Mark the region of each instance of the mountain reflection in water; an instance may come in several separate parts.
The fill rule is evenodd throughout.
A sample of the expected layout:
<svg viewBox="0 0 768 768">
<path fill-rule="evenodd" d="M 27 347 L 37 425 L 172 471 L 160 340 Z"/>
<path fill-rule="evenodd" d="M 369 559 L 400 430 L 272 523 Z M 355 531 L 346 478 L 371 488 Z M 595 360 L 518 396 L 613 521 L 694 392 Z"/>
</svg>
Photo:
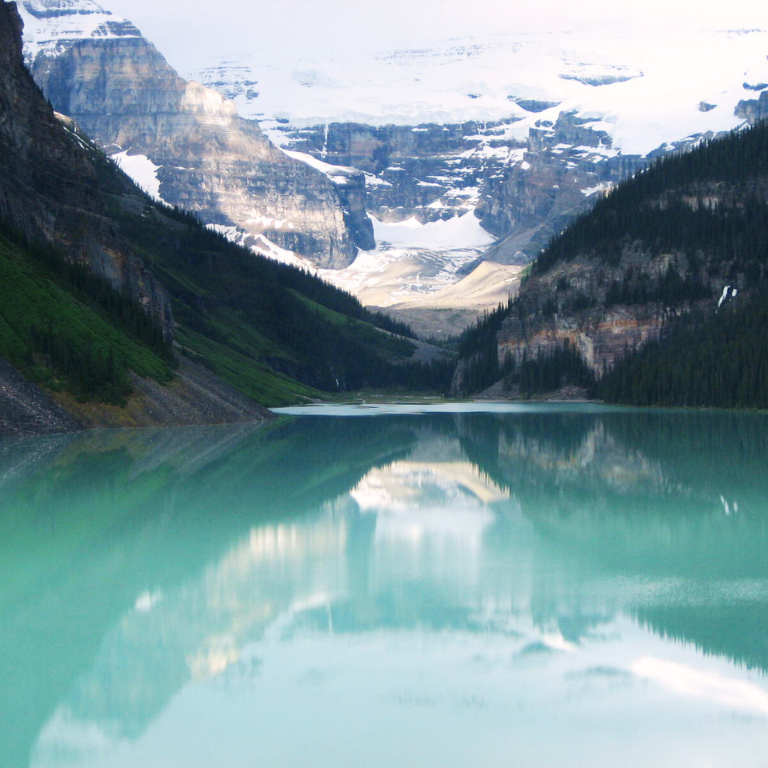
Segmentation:
<svg viewBox="0 0 768 768">
<path fill-rule="evenodd" d="M 116 432 L 0 442 L 0 740 L 3 766 L 307 766 L 425 766 L 676 765 L 759 766 L 768 746 L 768 420 L 763 415 L 557 407 L 517 407 L 489 412 L 398 414 L 365 418 L 305 417 L 272 425 Z"/>
</svg>

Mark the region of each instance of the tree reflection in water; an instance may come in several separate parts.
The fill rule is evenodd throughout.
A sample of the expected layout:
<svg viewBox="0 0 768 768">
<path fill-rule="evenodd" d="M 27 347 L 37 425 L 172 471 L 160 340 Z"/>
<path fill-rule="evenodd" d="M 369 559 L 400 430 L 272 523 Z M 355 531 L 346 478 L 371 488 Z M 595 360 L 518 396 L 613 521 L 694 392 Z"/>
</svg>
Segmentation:
<svg viewBox="0 0 768 768">
<path fill-rule="evenodd" d="M 436 675 L 462 677 L 459 648 L 472 649 L 471 663 L 498 676 L 498 685 L 465 705 L 483 712 L 506 678 L 541 689 L 520 704 L 535 712 L 562 694 L 547 669 L 555 669 L 577 699 L 586 691 L 630 689 L 634 680 L 677 680 L 670 690 L 729 705 L 751 716 L 763 715 L 761 689 L 743 678 L 733 688 L 718 686 L 714 672 L 692 667 L 702 653 L 720 656 L 725 663 L 768 672 L 768 476 L 768 423 L 762 415 L 689 412 L 602 411 L 570 406 L 520 408 L 512 412 L 300 418 L 264 428 L 232 427 L 106 433 L 0 443 L 1 480 L 0 677 L 13 694 L 0 702 L 1 739 L 10 765 L 102 765 L 91 754 L 142 741 L 175 700 L 206 681 L 237 688 L 291 662 L 291 648 L 319 648 L 367 676 L 380 664 L 394 677 L 423 662 L 413 644 L 430 646 Z M 385 694 L 382 682 L 379 705 L 431 709 L 463 697 L 407 689 Z M 672 660 L 646 660 L 672 641 L 689 649 Z M 309 664 L 305 684 L 323 687 L 326 673 Z"/>
</svg>

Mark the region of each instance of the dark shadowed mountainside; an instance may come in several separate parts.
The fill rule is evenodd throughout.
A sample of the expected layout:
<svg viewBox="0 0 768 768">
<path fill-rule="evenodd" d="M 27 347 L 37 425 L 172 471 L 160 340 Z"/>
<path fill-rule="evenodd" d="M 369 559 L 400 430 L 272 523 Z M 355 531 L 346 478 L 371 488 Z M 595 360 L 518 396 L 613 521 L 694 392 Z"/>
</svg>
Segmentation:
<svg viewBox="0 0 768 768">
<path fill-rule="evenodd" d="M 260 257 L 202 226 L 194 216 L 154 201 L 142 192 L 69 120 L 55 115 L 21 61 L 21 23 L 13 2 L 0 4 L 0 357 L 43 388 L 68 410 L 89 425 L 135 426 L 150 423 L 190 423 L 261 418 L 265 412 L 241 397 L 269 406 L 317 398 L 321 392 L 373 386 L 432 384 L 439 387 L 448 370 L 410 361 L 415 348 L 406 338 L 410 329 L 364 309 L 354 298 L 305 273 Z M 174 389 L 185 405 L 159 406 L 157 393 Z"/>
</svg>

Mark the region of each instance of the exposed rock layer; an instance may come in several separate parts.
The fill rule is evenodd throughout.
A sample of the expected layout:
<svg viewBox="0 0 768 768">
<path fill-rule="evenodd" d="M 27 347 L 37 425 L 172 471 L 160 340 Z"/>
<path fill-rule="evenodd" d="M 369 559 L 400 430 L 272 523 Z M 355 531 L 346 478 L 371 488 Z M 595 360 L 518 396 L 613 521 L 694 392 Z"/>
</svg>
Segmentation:
<svg viewBox="0 0 768 768">
<path fill-rule="evenodd" d="M 518 299 L 496 335 L 499 363 L 511 358 L 517 363 L 540 356 L 546 357 L 568 343 L 580 356 L 598 379 L 629 353 L 666 336 L 674 330 L 676 319 L 697 310 L 706 316 L 716 311 L 723 302 L 748 293 L 759 282 L 761 254 L 747 253 L 756 262 L 747 268 L 738 244 L 733 243 L 730 254 L 721 246 L 708 246 L 697 249 L 658 245 L 657 231 L 650 229 L 647 243 L 626 238 L 615 243 L 613 253 L 591 251 L 587 248 L 533 276 L 522 286 Z M 734 187 L 725 182 L 715 181 L 669 189 L 659 196 L 636 202 L 638 210 L 678 210 L 681 203 L 694 211 L 737 211 L 750 200 L 768 198 L 768 184 L 763 179 L 753 178 Z M 664 285 L 675 285 L 674 293 L 664 291 Z"/>
<path fill-rule="evenodd" d="M 589 126 L 588 121 L 563 111 L 555 123 L 544 121 L 530 129 L 526 147 L 521 161 L 505 168 L 503 172 L 487 179 L 477 213 L 484 227 L 501 238 L 498 244 L 490 249 L 485 257 L 504 263 L 528 263 L 579 213 L 589 209 L 597 197 L 619 182 L 648 165 L 662 150 L 650 153 L 647 157 L 622 154 L 613 148 L 611 137 L 603 131 Z M 694 140 L 676 142 L 675 148 L 689 146 Z"/>
<path fill-rule="evenodd" d="M 478 188 L 484 175 L 499 172 L 508 158 L 511 143 L 503 139 L 493 140 L 494 127 L 470 122 L 456 125 L 382 126 L 348 123 L 338 123 L 299 130 L 285 129 L 292 148 L 301 150 L 329 164 L 359 168 L 367 175 L 367 206 L 369 211 L 380 220 L 388 222 L 399 221 L 414 216 L 422 222 L 433 221 L 474 210 L 478 197 Z M 484 140 L 495 145 L 490 153 L 479 147 Z"/>
</svg>

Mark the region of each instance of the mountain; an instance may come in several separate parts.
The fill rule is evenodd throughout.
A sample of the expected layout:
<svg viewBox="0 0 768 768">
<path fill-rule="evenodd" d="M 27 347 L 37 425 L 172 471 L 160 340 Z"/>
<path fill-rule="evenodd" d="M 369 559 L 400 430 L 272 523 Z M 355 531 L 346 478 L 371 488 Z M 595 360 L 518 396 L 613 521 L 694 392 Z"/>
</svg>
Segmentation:
<svg viewBox="0 0 768 768">
<path fill-rule="evenodd" d="M 591 212 L 583 215 L 551 242 L 533 265 L 516 298 L 464 336 L 461 363 L 454 382 L 456 389 L 481 389 L 504 375 L 507 389 L 525 394 L 558 389 L 567 384 L 590 388 L 606 400 L 644 404 L 675 404 L 765 408 L 768 383 L 768 361 L 764 342 L 768 318 L 768 124 L 763 123 L 709 142 L 692 151 L 668 156 L 599 200 Z M 759 109 L 762 97 L 751 107 Z"/>
<path fill-rule="evenodd" d="M 231 30 L 219 55 L 210 56 L 211 45 L 187 46 L 178 58 L 182 73 L 233 100 L 238 112 L 222 119 L 233 135 L 259 126 L 286 155 L 324 176 L 325 192 L 335 198 L 308 224 L 285 202 L 307 187 L 264 174 L 262 184 L 241 181 L 249 173 L 243 161 L 255 153 L 252 136 L 229 145 L 223 157 L 188 122 L 203 94 L 216 114 L 211 93 L 183 83 L 133 25 L 107 13 L 88 0 L 25 0 L 22 6 L 30 21 L 25 50 L 30 66 L 57 108 L 72 115 L 136 177 L 169 202 L 200 212 L 204 220 L 235 241 L 287 262 L 327 269 L 324 279 L 357 293 L 364 302 L 392 308 L 457 281 L 477 258 L 524 266 L 578 213 L 589 208 L 602 193 L 659 156 L 741 125 L 749 116 L 736 112 L 739 102 L 768 88 L 767 33 L 754 29 L 709 30 L 693 18 L 684 35 L 656 23 L 630 30 L 506 31 L 447 38 L 427 29 L 419 46 L 398 41 L 371 45 L 372 34 L 361 29 L 359 37 L 303 35 L 300 20 L 245 46 Z M 481 248 L 464 244 L 392 248 L 373 231 L 381 225 L 448 220 L 474 212 L 487 235 Z M 135 112 L 155 112 L 164 107 L 157 133 L 148 136 Z M 162 87 L 146 80 L 147 67 L 159 73 Z M 366 251 L 354 262 L 354 244 Z M 243 24 L 256 11 L 243 8 Z M 168 95 L 186 88 L 183 100 Z M 316 206 L 317 193 L 302 205 Z M 282 163 L 271 151 L 268 162 Z"/>
<path fill-rule="evenodd" d="M 423 223 L 475 210 L 484 227 L 502 241 L 488 252 L 488 259 L 510 263 L 526 264 L 580 211 L 590 207 L 600 193 L 646 165 L 654 156 L 738 126 L 747 116 L 736 112 L 740 102 L 768 88 L 768 33 L 758 29 L 710 30 L 694 17 L 684 33 L 661 24 L 552 31 L 507 31 L 500 23 L 493 33 L 447 39 L 424 29 L 420 46 L 393 47 L 367 47 L 350 40 L 341 48 L 321 38 L 304 41 L 300 51 L 280 36 L 243 52 L 236 44 L 202 64 L 192 52 L 183 57 L 184 70 L 233 99 L 241 114 L 257 119 L 277 144 L 332 164 L 357 167 L 366 173 L 369 212 L 384 223 L 415 217 Z"/>
<path fill-rule="evenodd" d="M 373 245 L 369 222 L 346 184 L 334 185 L 326 175 L 283 154 L 263 135 L 255 121 L 240 118 L 234 105 L 215 91 L 182 79 L 130 22 L 112 15 L 90 0 L 23 0 L 18 7 L 25 24 L 25 57 L 32 74 L 56 110 L 70 117 L 153 196 L 198 214 L 204 222 L 245 238 L 249 246 L 281 256 L 284 251 L 297 251 L 319 265 L 337 267 L 349 264 L 357 253 L 356 242 L 367 248 Z"/>
<path fill-rule="evenodd" d="M 445 361 L 430 365 L 418 362 L 430 352 L 416 353 L 408 328 L 366 310 L 352 297 L 301 271 L 261 257 L 205 227 L 192 215 L 150 199 L 69 120 L 54 113 L 23 63 L 21 47 L 22 23 L 14 3 L 0 4 L 0 376 L 5 395 L 0 402 L 0 431 L 57 431 L 82 426 L 127 426 L 253 420 L 267 416 L 262 407 L 319 397 L 319 389 L 335 391 L 371 385 L 441 386 L 449 365 Z"/>
<path fill-rule="evenodd" d="M 32 70 L 56 107 L 70 114 L 151 192 L 195 212 L 232 241 L 321 274 L 328 282 L 355 293 L 365 304 L 407 314 L 421 331 L 442 326 L 428 295 L 462 279 L 483 258 L 502 264 L 526 265 L 580 212 L 589 209 L 602 194 L 659 157 L 730 130 L 757 117 L 761 107 L 743 107 L 768 90 L 768 33 L 756 28 L 707 30 L 694 18 L 684 34 L 656 23 L 628 30 L 506 31 L 447 38 L 426 30 L 420 45 L 371 45 L 366 32 L 333 45 L 324 35 L 302 35 L 299 23 L 275 30 L 244 52 L 231 31 L 226 50 L 213 57 L 189 45 L 179 60 L 184 75 L 204 83 L 207 89 L 181 79 L 134 27 L 87 0 L 25 0 L 21 7 L 30 19 L 25 51 Z M 470 217 L 482 235 L 436 243 L 428 226 Z M 419 244 L 391 243 L 386 227 L 424 225 Z M 476 315 L 493 306 L 479 296 L 471 309 L 459 295 L 457 310 Z M 214 126 L 197 121 L 203 100 L 212 122 L 227 127 L 223 138 Z M 286 161 L 302 163 L 311 185 L 288 180 L 298 171 Z M 269 155 L 259 166 L 254 180 L 250 175 L 250 157 Z M 281 151 L 253 136 L 257 124 Z M 147 78 L 149 69 L 159 76 L 159 84 Z M 367 251 L 355 258 L 355 245 Z"/>
</svg>

